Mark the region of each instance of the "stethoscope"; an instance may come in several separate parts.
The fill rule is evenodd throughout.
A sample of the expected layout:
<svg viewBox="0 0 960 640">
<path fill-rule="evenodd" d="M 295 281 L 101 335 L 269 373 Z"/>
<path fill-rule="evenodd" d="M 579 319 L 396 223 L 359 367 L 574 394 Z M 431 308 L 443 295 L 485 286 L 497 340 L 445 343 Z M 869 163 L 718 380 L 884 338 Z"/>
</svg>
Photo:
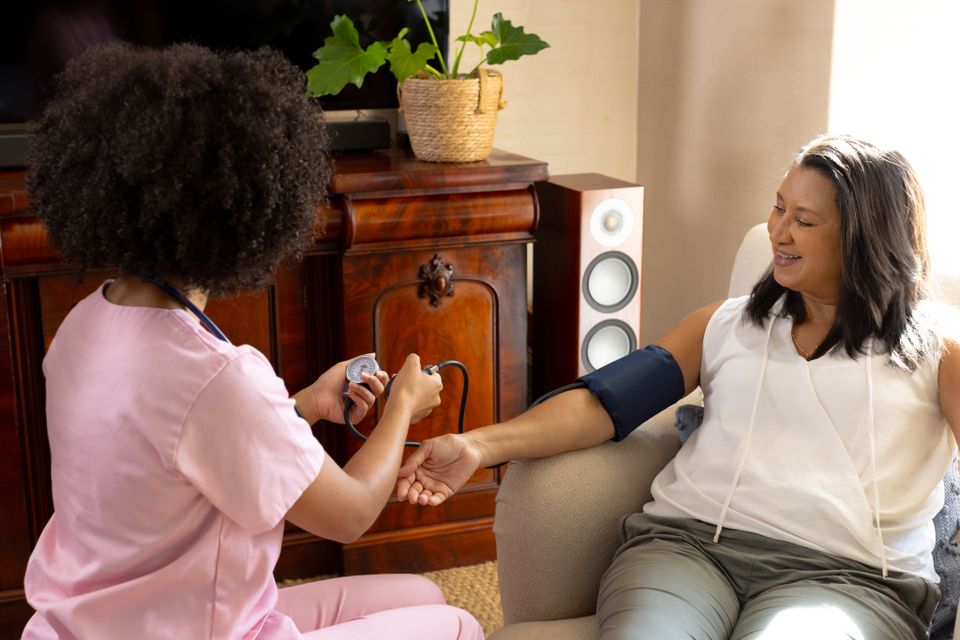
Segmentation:
<svg viewBox="0 0 960 640">
<path fill-rule="evenodd" d="M 144 279 L 162 290 L 184 306 L 198 318 L 202 326 L 218 339 L 232 345 L 230 341 L 214 322 L 179 290 L 166 282 L 150 279 Z M 429 365 L 423 369 L 423 373 L 432 374 L 447 366 L 455 366 L 461 370 L 464 379 L 458 423 L 458 432 L 463 434 L 463 424 L 469 380 L 466 368 L 460 361 L 448 360 L 435 365 Z M 361 373 L 365 372 L 372 375 L 379 369 L 378 363 L 370 355 L 360 355 L 347 364 L 347 379 L 362 385 Z M 354 402 L 344 393 L 344 404 L 343 420 L 351 434 L 362 442 L 368 438 L 358 430 L 349 418 L 349 412 Z M 388 397 L 393 381 L 391 377 L 385 388 L 384 397 Z M 408 447 L 419 447 L 420 441 L 408 441 L 403 444 Z"/>
<path fill-rule="evenodd" d="M 217 338 L 227 343 L 233 345 L 226 336 L 208 316 L 188 299 L 182 292 L 168 283 L 147 279 L 146 281 L 156 286 L 172 297 L 177 301 L 189 309 L 199 320 L 202 325 L 212 334 Z"/>
<path fill-rule="evenodd" d="M 458 420 L 458 433 L 463 433 L 463 427 L 469 381 L 469 376 L 465 365 L 461 362 L 454 360 L 447 360 L 434 365 L 429 365 L 422 369 L 423 373 L 431 375 L 448 366 L 453 366 L 459 369 L 463 376 L 463 383 Z M 360 376 L 364 372 L 372 375 L 380 368 L 375 359 L 368 355 L 361 355 L 353 359 L 347 366 L 346 375 L 348 382 L 352 381 L 365 386 Z M 352 435 L 358 440 L 365 441 L 369 438 L 359 431 L 351 421 L 349 414 L 354 402 L 344 393 L 343 421 Z M 389 397 L 390 390 L 395 378 L 390 378 L 384 390 L 384 398 Z M 404 447 L 419 447 L 421 443 L 413 440 L 404 442 Z"/>
<path fill-rule="evenodd" d="M 217 338 L 232 345 L 230 341 L 214 322 L 179 290 L 168 283 L 154 280 L 145 280 L 158 287 L 190 310 L 207 330 Z M 455 360 L 448 360 L 422 368 L 425 374 L 434 374 L 444 367 L 453 366 L 459 369 L 463 375 L 463 384 L 458 419 L 458 433 L 464 433 L 464 419 L 469 381 L 469 375 L 464 364 Z M 370 356 L 362 355 L 353 359 L 347 366 L 347 380 L 363 384 L 360 374 L 364 372 L 373 375 L 379 368 L 378 362 Z M 368 437 L 360 432 L 348 417 L 353 402 L 344 392 L 344 403 L 343 420 L 352 436 L 362 441 L 366 441 Z M 531 404 L 530 408 L 565 391 L 585 386 L 578 380 L 541 396 Z M 390 378 L 384 392 L 384 398 L 388 397 L 394 379 Z M 419 447 L 421 443 L 413 440 L 404 442 L 404 447 Z M 486 468 L 494 469 L 500 467 L 503 462 Z M 302 417 L 295 407 L 298 416 Z"/>
</svg>

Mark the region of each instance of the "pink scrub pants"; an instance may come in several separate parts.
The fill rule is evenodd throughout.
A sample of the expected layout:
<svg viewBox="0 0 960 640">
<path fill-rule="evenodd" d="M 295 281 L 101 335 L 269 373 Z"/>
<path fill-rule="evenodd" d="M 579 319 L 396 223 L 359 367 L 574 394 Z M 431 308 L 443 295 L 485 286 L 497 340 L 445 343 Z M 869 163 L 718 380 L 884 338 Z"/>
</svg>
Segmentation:
<svg viewBox="0 0 960 640">
<path fill-rule="evenodd" d="M 276 610 L 292 618 L 306 640 L 484 640 L 484 634 L 480 625 L 470 613 L 447 604 L 439 587 L 428 579 L 418 575 L 389 574 L 385 575 L 363 575 L 323 580 L 280 589 Z"/>
</svg>

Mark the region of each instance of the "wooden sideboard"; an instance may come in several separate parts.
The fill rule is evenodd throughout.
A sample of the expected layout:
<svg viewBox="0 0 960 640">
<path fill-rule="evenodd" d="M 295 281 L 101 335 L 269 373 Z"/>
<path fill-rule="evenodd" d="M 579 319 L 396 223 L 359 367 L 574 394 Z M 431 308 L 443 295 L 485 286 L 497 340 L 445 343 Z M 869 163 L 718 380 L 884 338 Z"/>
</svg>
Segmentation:
<svg viewBox="0 0 960 640">
<path fill-rule="evenodd" d="M 425 364 L 459 359 L 469 370 L 469 393 L 464 420 L 467 429 L 514 416 L 527 406 L 527 363 L 526 244 L 532 240 L 539 219 L 533 183 L 547 178 L 546 163 L 495 150 L 486 162 L 457 165 L 422 163 L 400 149 L 336 157 L 329 205 L 318 211 L 318 240 L 302 261 L 282 265 L 273 286 L 263 292 L 210 302 L 207 312 L 234 342 L 252 344 L 266 354 L 291 391 L 302 388 L 333 362 L 373 350 L 383 368 L 395 373 L 409 352 L 418 352 Z M 29 553 L 53 510 L 44 411 L 44 383 L 40 364 L 52 336 L 69 309 L 111 274 L 89 272 L 83 280 L 49 245 L 42 225 L 30 214 L 23 171 L 0 171 L 0 266 L 3 272 L 0 311 L 0 576 L 0 637 L 16 637 L 31 612 L 23 597 L 22 582 Z M 345 545 L 322 540 L 288 525 L 276 573 L 278 580 L 334 573 L 418 572 L 485 561 L 495 556 L 491 527 L 500 471 L 479 470 L 464 489 L 440 507 L 429 508 L 389 502 L 379 519 L 359 541 Z M 410 438 L 417 440 L 455 430 L 463 381 L 458 368 L 443 368 L 443 405 L 411 429 Z M 315 435 L 339 462 L 344 463 L 359 445 L 341 426 L 322 423 L 314 426 Z M 358 426 L 369 433 L 381 405 Z"/>
</svg>

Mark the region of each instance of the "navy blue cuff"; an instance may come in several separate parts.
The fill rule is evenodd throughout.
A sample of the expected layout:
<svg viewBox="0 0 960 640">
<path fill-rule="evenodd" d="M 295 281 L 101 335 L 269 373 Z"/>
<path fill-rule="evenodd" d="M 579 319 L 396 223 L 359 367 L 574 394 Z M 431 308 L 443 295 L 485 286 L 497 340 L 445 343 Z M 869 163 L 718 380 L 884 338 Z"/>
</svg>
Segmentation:
<svg viewBox="0 0 960 640">
<path fill-rule="evenodd" d="M 649 345 L 643 349 L 636 350 L 617 360 L 578 379 L 596 396 L 612 419 L 615 430 L 613 440 L 618 441 L 624 438 L 644 422 L 683 397 L 685 386 L 681 370 L 671 354 L 665 349 L 657 345 Z"/>
</svg>

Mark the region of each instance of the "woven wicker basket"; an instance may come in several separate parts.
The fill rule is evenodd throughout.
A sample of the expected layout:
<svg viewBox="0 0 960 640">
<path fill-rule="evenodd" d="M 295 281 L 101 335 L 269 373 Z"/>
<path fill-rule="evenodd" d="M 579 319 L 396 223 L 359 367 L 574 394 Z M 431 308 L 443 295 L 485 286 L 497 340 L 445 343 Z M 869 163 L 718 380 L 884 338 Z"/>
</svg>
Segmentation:
<svg viewBox="0 0 960 640">
<path fill-rule="evenodd" d="M 414 154 L 420 159 L 435 162 L 467 162 L 483 160 L 491 153 L 498 111 L 507 106 L 502 102 L 503 78 L 499 72 L 481 69 L 476 77 L 453 80 L 441 80 L 417 77 L 406 79 L 398 89 L 401 110 L 404 115 Z"/>
</svg>

